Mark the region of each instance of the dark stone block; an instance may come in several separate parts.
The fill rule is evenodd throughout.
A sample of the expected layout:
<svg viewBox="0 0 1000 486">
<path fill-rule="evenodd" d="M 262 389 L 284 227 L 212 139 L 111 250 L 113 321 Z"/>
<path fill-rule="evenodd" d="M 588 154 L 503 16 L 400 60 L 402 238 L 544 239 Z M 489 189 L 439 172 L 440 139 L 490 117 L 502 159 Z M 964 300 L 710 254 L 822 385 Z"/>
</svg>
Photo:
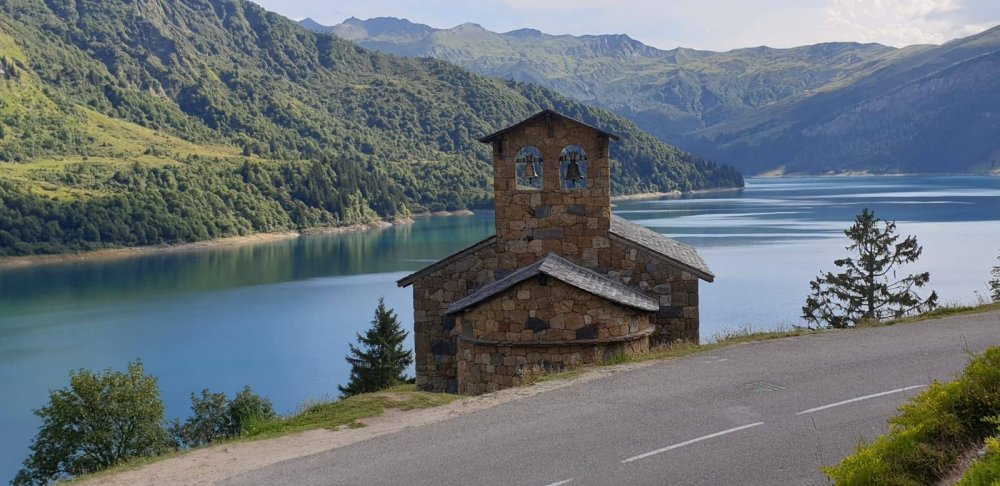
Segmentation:
<svg viewBox="0 0 1000 486">
<path fill-rule="evenodd" d="M 585 206 L 581 205 L 569 205 L 566 209 L 566 213 L 578 216 L 586 216 L 586 210 Z"/>
<path fill-rule="evenodd" d="M 661 307 L 657 312 L 657 317 L 670 319 L 683 318 L 683 307 Z"/>
<path fill-rule="evenodd" d="M 654 263 L 647 263 L 646 266 L 646 272 L 652 275 L 656 273 L 656 264 Z"/>
<path fill-rule="evenodd" d="M 596 325 L 591 324 L 581 328 L 576 331 L 576 339 L 580 340 L 591 339 L 597 339 L 599 335 L 598 329 Z"/>
<path fill-rule="evenodd" d="M 442 318 L 442 328 L 446 331 L 450 331 L 454 329 L 456 323 L 456 319 L 451 315 L 447 315 Z"/>
<path fill-rule="evenodd" d="M 549 216 L 551 212 L 551 207 L 548 205 L 541 205 L 533 208 L 534 212 L 534 218 L 544 218 Z"/>
<path fill-rule="evenodd" d="M 547 240 L 563 239 L 565 235 L 563 228 L 538 228 L 533 231 L 532 236 L 536 239 L 549 239 Z"/>
<path fill-rule="evenodd" d="M 550 328 L 550 324 L 546 321 L 533 317 L 529 317 L 525 323 L 525 328 L 534 332 L 538 332 L 543 331 Z"/>
<path fill-rule="evenodd" d="M 430 344 L 431 350 L 434 355 L 455 355 L 456 351 L 455 346 L 452 340 L 440 339 L 432 339 Z"/>
</svg>

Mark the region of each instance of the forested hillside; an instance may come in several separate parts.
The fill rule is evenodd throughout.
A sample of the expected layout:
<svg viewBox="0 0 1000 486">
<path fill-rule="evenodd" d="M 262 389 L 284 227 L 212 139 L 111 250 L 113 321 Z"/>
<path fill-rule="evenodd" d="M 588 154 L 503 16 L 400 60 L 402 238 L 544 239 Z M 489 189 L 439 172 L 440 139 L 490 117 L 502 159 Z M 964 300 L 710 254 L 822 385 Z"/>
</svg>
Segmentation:
<svg viewBox="0 0 1000 486">
<path fill-rule="evenodd" d="M 734 169 L 718 166 L 661 143 L 625 119 L 535 86 L 486 78 L 437 60 L 401 58 L 366 50 L 330 35 L 313 33 L 250 2 L 237 0 L 11 0 L 0 3 L 0 232 L 0 255 L 64 251 L 112 245 L 145 245 L 314 226 L 332 226 L 398 217 L 413 211 L 490 207 L 492 181 L 487 148 L 475 139 L 547 107 L 620 134 L 623 142 L 612 146 L 614 191 L 618 194 L 742 186 L 742 178 Z"/>
</svg>

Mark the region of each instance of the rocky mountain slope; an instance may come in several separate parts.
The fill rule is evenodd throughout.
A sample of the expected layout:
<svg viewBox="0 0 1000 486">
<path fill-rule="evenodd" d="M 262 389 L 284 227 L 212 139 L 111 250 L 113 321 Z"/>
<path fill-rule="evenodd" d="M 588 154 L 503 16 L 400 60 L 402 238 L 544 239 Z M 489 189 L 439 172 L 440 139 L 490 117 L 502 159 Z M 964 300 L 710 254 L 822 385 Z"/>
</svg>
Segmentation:
<svg viewBox="0 0 1000 486">
<path fill-rule="evenodd" d="M 311 28 L 326 31 L 366 47 L 408 56 L 439 58 L 494 77 L 528 81 L 550 87 L 570 97 L 605 107 L 629 118 L 660 139 L 731 164 L 749 173 L 772 171 L 809 174 L 857 171 L 882 172 L 987 172 L 999 168 L 991 138 L 1000 136 L 991 118 L 997 110 L 988 54 L 1000 47 L 994 30 L 939 46 L 915 46 L 899 49 L 875 44 L 829 43 L 786 49 L 760 47 L 721 52 L 686 49 L 658 50 L 623 35 L 555 36 L 528 29 L 496 34 L 471 23 L 448 29 L 437 29 L 399 19 L 381 18 L 363 21 L 353 18 L 330 28 L 309 20 Z"/>
</svg>

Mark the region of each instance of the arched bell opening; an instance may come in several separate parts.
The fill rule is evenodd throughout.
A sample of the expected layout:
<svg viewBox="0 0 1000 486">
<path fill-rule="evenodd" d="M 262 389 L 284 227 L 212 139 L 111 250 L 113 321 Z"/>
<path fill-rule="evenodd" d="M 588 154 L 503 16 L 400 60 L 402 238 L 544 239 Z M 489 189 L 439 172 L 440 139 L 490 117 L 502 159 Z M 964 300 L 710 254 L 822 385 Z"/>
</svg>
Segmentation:
<svg viewBox="0 0 1000 486">
<path fill-rule="evenodd" d="M 562 189 L 584 189 L 589 186 L 588 173 L 588 163 L 586 153 L 580 145 L 572 145 L 564 148 L 561 152 L 559 157 L 560 167 L 560 180 Z"/>
<path fill-rule="evenodd" d="M 531 146 L 526 146 L 519 150 L 515 158 L 516 178 L 516 186 L 518 190 L 541 190 L 543 186 L 543 160 L 541 151 L 537 147 Z"/>
</svg>

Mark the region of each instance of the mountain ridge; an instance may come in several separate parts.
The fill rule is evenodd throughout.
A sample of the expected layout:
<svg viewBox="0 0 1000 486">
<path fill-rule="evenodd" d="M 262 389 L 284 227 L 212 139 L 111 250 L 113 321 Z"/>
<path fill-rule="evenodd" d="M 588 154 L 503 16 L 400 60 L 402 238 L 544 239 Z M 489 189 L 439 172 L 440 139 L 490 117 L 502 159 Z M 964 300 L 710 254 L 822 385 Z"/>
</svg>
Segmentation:
<svg viewBox="0 0 1000 486">
<path fill-rule="evenodd" d="M 955 90 L 964 75 L 980 80 L 976 86 L 966 85 L 993 111 L 999 110 L 990 91 L 997 88 L 974 72 L 988 65 L 962 62 L 1000 47 L 1000 26 L 940 45 L 917 45 L 900 48 L 849 42 L 825 43 L 781 49 L 762 46 L 719 52 L 686 49 L 661 50 L 648 46 L 603 50 L 596 48 L 594 38 L 614 46 L 617 35 L 593 36 L 548 35 L 537 31 L 530 36 L 490 33 L 456 42 L 441 37 L 446 31 L 394 18 L 423 29 L 429 33 L 409 42 L 393 38 L 391 32 L 383 32 L 379 38 L 357 38 L 356 44 L 401 55 L 437 57 L 489 76 L 531 82 L 547 86 L 569 97 L 601 106 L 630 119 L 662 140 L 752 173 L 780 171 L 801 174 L 818 174 L 866 171 L 878 173 L 919 172 L 957 173 L 998 171 L 1000 166 L 987 140 L 990 135 L 1000 136 L 990 119 L 983 125 L 977 116 L 960 117 L 961 106 L 969 106 L 967 93 Z M 954 64 L 949 80 L 921 85 L 932 99 L 893 98 L 890 92 Z M 937 150 L 915 153 L 908 138 L 894 133 L 890 123 L 905 127 L 915 136 L 958 151 Z M 832 129 L 864 105 L 872 115 L 860 120 L 867 130 Z M 940 130 L 930 112 L 946 112 L 950 123 L 964 129 Z M 874 111 L 870 108 L 891 99 L 900 104 Z M 907 104 L 924 107 L 926 113 L 909 113 Z M 353 19 L 355 26 L 369 22 Z M 329 30 L 337 35 L 338 25 Z"/>
</svg>

